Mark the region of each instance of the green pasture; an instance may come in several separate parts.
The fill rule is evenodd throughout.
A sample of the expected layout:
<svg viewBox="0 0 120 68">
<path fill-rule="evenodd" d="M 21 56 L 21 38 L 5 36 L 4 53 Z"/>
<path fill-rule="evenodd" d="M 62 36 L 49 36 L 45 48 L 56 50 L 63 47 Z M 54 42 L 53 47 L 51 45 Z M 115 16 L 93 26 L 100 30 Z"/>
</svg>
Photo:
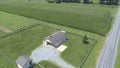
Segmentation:
<svg viewBox="0 0 120 68">
<path fill-rule="evenodd" d="M 35 27 L 31 29 L 23 31 L 19 33 L 17 33 L 11 36 L 5 38 L 1 38 L 0 41 L 0 51 L 2 51 L 4 53 L 14 61 L 20 56 L 22 55 L 27 56 L 25 55 L 29 56 L 31 54 L 32 50 L 33 50 L 41 45 L 42 43 L 43 38 L 54 32 L 54 30 L 47 28 L 42 27 L 44 26 L 38 26 L 40 27 Z M 12 64 L 7 65 L 6 61 L 2 61 L 4 62 L 0 62 L 2 65 L 2 67 L 1 66 L 0 64 L 0 68 L 1 68 L 5 67 L 3 68 L 13 68 L 14 65 Z M 5 59 L 4 55 L 3 58 Z M 7 61 L 10 63 L 12 62 Z"/>
<path fill-rule="evenodd" d="M 48 28 L 46 27 L 40 26 L 36 26 L 36 27 L 26 30 L 23 31 L 10 36 L 5 38 L 1 38 L 0 41 L 0 51 L 1 51 L 6 55 L 13 61 L 15 61 L 18 57 L 19 56 L 23 55 L 27 56 L 25 55 L 29 56 L 33 50 L 41 45 L 42 43 L 43 38 L 53 33 L 54 32 L 56 31 L 53 29 Z M 62 58 L 69 63 L 75 66 L 76 67 L 78 67 L 81 62 L 82 61 L 84 57 L 86 57 L 91 48 L 93 47 L 95 42 L 94 41 L 89 39 L 89 42 L 91 43 L 87 44 L 83 44 L 82 39 L 82 37 L 79 37 L 75 35 L 71 34 L 69 34 L 67 33 L 68 40 L 66 40 L 68 41 L 64 44 L 69 47 L 61 54 L 61 56 Z M 8 62 L 10 62 L 11 63 L 10 61 L 7 62 L 5 61 L 1 62 L 0 63 L 3 65 L 1 66 L 0 67 L 1 67 L 5 66 L 6 68 L 9 67 L 13 68 L 16 65 L 12 64 L 7 65 Z M 4 55 L 3 58 L 5 59 Z M 74 57 L 71 59 L 69 58 Z"/>
<path fill-rule="evenodd" d="M 0 11 L 0 26 L 2 26 L 7 28 L 13 31 L 17 30 L 18 29 L 23 27 L 27 27 L 34 24 L 37 24 L 39 22 L 36 20 L 32 19 L 21 16 L 17 15 L 4 12 Z M 0 31 L 0 33 L 1 33 L 1 32 Z"/>
<path fill-rule="evenodd" d="M 18 3 L 15 2 L 15 4 L 3 2 L 1 2 L 0 5 L 0 10 L 3 11 L 19 15 L 29 17 L 31 18 L 40 20 L 45 21 L 50 23 L 54 23 L 60 25 L 66 26 L 77 29 L 82 30 L 88 31 L 89 32 L 96 33 L 102 35 L 106 35 L 106 34 L 109 30 L 111 26 L 112 16 L 110 11 L 106 9 L 102 9 L 97 6 L 93 7 L 95 6 L 83 6 L 85 5 L 76 6 L 72 5 L 68 6 L 70 5 L 65 5 L 65 6 L 61 4 L 51 4 L 43 3 L 39 3 L 39 5 L 34 3 L 32 4 L 33 3 L 24 2 L 26 3 L 22 2 Z M 90 7 L 88 8 L 85 7 Z"/>
<path fill-rule="evenodd" d="M 92 48 L 95 48 L 93 47 L 97 44 L 95 44 L 95 40 L 93 40 L 89 39 L 89 44 L 84 44 L 82 40 L 84 39 L 81 37 L 70 34 L 69 34 L 67 35 L 68 39 L 65 43 L 66 47 L 67 45 L 68 47 L 61 55 L 62 58 L 63 56 L 63 59 L 67 61 L 67 62 L 71 64 L 77 68 L 79 68 L 82 63 L 84 63 L 84 61 L 86 57 Z"/>
</svg>

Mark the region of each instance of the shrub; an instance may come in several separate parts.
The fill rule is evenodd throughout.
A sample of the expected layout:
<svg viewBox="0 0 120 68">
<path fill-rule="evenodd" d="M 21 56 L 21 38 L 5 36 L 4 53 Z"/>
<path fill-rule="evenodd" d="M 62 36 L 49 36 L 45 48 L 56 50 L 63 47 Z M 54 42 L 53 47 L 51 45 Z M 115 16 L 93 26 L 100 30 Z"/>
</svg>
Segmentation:
<svg viewBox="0 0 120 68">
<path fill-rule="evenodd" d="M 56 3 L 61 3 L 63 1 L 59 0 L 55 0 Z"/>
<path fill-rule="evenodd" d="M 89 38 L 85 35 L 83 38 L 83 43 L 88 44 L 89 44 L 88 39 Z"/>
<path fill-rule="evenodd" d="M 54 0 L 47 0 L 48 3 L 54 3 Z"/>
</svg>

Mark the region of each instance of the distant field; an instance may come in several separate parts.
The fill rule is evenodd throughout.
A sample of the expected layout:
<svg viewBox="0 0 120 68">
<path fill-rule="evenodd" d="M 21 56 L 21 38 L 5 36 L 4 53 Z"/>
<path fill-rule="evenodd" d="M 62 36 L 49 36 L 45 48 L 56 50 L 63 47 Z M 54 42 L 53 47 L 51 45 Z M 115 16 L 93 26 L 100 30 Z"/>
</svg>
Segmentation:
<svg viewBox="0 0 120 68">
<path fill-rule="evenodd" d="M 28 26 L 35 24 L 39 23 L 38 22 L 38 21 L 28 18 L 17 15 L 4 12 L 0 11 L 0 26 L 6 27 L 7 28 L 13 31 L 17 30 L 17 29 Z"/>
<path fill-rule="evenodd" d="M 42 43 L 43 38 L 51 34 L 55 31 L 54 29 L 46 28 L 42 26 L 36 26 L 36 27 L 23 31 L 19 33 L 17 33 L 11 36 L 4 38 L 0 39 L 0 51 L 1 51 L 10 58 L 12 58 L 10 59 L 14 62 L 18 56 L 23 55 L 27 55 L 29 56 L 31 54 L 32 50 L 33 50 L 41 45 Z M 63 59 L 76 67 L 79 67 L 79 65 L 85 56 L 87 56 L 87 55 L 90 50 L 94 45 L 94 41 L 93 41 L 89 39 L 90 44 L 86 45 L 82 43 L 82 37 L 79 37 L 75 35 L 71 34 L 67 34 L 68 40 L 68 41 L 64 44 L 69 47 L 63 52 L 61 56 L 63 57 Z M 12 64 L 7 65 L 9 61 L 8 62 L 3 60 L 8 60 L 4 58 L 6 57 L 2 58 L 4 57 L 0 58 L 1 59 L 3 59 L 2 62 L 0 62 L 2 65 L 2 66 L 0 64 L 0 68 L 4 68 L 3 67 L 8 68 L 8 67 L 12 68 L 16 65 Z"/>
<path fill-rule="evenodd" d="M 46 4 L 42 3 L 31 3 L 25 2 L 17 3 L 11 4 L 13 3 L 7 3 L 1 2 L 0 5 L 0 10 L 3 11 L 12 13 L 28 17 L 40 20 L 50 22 L 48 23 L 53 23 L 66 26 L 71 27 L 77 29 L 83 30 L 95 33 L 102 35 L 107 35 L 105 34 L 109 31 L 111 24 L 111 14 L 108 10 L 99 8 L 99 6 L 88 6 L 90 7 L 81 5 L 79 6 L 69 5 L 65 5 L 65 6 L 61 4 L 50 4 L 44 3 Z"/>
</svg>

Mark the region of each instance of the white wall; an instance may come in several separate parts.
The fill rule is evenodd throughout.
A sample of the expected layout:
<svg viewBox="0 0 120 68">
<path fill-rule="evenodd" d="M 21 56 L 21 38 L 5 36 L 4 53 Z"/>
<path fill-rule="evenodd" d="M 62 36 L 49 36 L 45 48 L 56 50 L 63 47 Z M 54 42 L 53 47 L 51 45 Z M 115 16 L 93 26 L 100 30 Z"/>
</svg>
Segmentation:
<svg viewBox="0 0 120 68">
<path fill-rule="evenodd" d="M 18 64 L 17 64 L 18 68 L 23 68 Z"/>
</svg>

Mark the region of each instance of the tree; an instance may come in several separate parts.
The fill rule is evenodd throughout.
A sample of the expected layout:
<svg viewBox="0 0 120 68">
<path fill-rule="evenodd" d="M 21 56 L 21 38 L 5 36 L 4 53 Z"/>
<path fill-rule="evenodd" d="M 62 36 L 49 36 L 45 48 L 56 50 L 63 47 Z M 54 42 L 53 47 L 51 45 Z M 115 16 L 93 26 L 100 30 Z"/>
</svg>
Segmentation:
<svg viewBox="0 0 120 68">
<path fill-rule="evenodd" d="M 91 2 L 88 0 L 83 0 L 84 5 L 85 4 L 89 4 Z"/>
<path fill-rule="evenodd" d="M 100 2 L 100 4 L 113 5 L 118 5 L 119 1 L 120 0 L 100 0 L 99 4 Z"/>
<path fill-rule="evenodd" d="M 56 3 L 61 3 L 63 1 L 59 0 L 55 0 Z"/>
<path fill-rule="evenodd" d="M 88 44 L 89 44 L 88 39 L 88 38 L 85 34 L 83 38 L 83 43 Z"/>
<path fill-rule="evenodd" d="M 101 4 L 105 4 L 105 0 L 100 0 L 99 4 L 100 3 Z"/>
<path fill-rule="evenodd" d="M 48 3 L 54 3 L 54 0 L 47 0 Z"/>
<path fill-rule="evenodd" d="M 117 0 L 108 0 L 107 5 L 118 5 L 119 1 Z"/>
<path fill-rule="evenodd" d="M 80 0 L 74 0 L 75 3 L 80 3 Z"/>
</svg>

